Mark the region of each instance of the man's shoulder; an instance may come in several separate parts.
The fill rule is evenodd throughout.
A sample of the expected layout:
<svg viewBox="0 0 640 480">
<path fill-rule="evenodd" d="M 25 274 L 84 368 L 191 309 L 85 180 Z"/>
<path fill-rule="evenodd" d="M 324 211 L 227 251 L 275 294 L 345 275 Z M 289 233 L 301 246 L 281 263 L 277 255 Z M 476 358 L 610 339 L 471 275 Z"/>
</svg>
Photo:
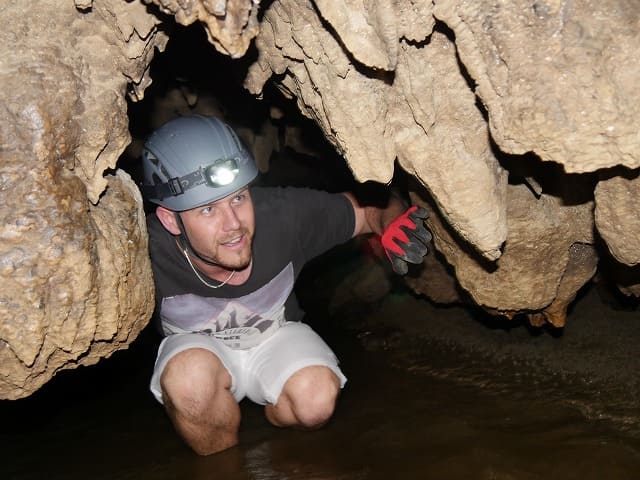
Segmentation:
<svg viewBox="0 0 640 480">
<path fill-rule="evenodd" d="M 289 235 L 298 243 L 312 246 L 309 251 L 314 252 L 319 251 L 327 245 L 331 246 L 349 240 L 353 234 L 355 222 L 353 205 L 347 196 L 340 193 L 334 193 L 303 187 L 256 187 L 256 195 L 252 194 L 254 199 L 256 223 L 256 230 L 277 232 L 278 238 L 285 238 Z"/>
<path fill-rule="evenodd" d="M 320 192 L 320 191 L 304 187 L 282 186 L 254 186 L 250 189 L 253 200 L 256 201 L 270 201 L 287 200 L 293 198 L 304 198 L 314 192 Z M 325 192 L 321 192 L 323 194 L 328 194 Z"/>
<path fill-rule="evenodd" d="M 284 187 L 277 186 L 273 187 L 269 186 L 255 186 L 251 188 L 251 194 L 256 208 L 283 207 L 298 208 L 325 202 L 337 197 L 345 197 L 342 195 L 305 187 L 283 186 Z"/>
</svg>

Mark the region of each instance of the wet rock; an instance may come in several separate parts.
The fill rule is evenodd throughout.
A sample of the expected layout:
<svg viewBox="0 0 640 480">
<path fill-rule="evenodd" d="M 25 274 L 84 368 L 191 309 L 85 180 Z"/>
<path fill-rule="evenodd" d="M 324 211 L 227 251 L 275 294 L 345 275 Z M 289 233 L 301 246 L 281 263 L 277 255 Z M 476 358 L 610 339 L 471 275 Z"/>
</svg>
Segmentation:
<svg viewBox="0 0 640 480">
<path fill-rule="evenodd" d="M 596 272 L 598 261 L 597 253 L 595 249 L 592 245 L 580 243 L 576 243 L 571 246 L 569 250 L 569 256 L 566 268 L 559 284 L 555 299 L 545 308 L 541 312 L 528 314 L 531 325 L 536 326 L 543 326 L 546 322 L 558 328 L 564 327 L 567 316 L 567 310 L 570 304 L 574 301 L 579 290 L 587 284 L 593 277 Z"/>
<path fill-rule="evenodd" d="M 599 233 L 606 242 L 609 250 L 615 259 L 621 263 L 631 266 L 640 264 L 640 216 L 637 211 L 640 204 L 640 178 L 637 170 L 624 176 L 616 176 L 599 182 L 595 190 L 596 207 L 595 212 L 595 221 Z"/>
<path fill-rule="evenodd" d="M 460 287 L 447 262 L 439 253 L 432 250 L 425 258 L 422 268 L 416 269 L 420 272 L 415 275 L 412 271 L 405 279 L 407 285 L 415 292 L 424 295 L 436 304 L 450 304 L 467 303 L 461 294 Z"/>
<path fill-rule="evenodd" d="M 139 191 L 127 174 L 120 172 L 108 179 L 108 188 L 98 206 L 88 205 L 84 187 L 78 178 L 63 170 L 55 171 L 51 168 L 44 177 L 31 172 L 34 182 L 20 182 L 8 204 L 7 222 L 1 230 L 2 247 L 0 257 L 3 287 L 0 299 L 0 345 L 0 397 L 12 399 L 23 397 L 38 389 L 61 369 L 93 364 L 117 350 L 128 346 L 148 322 L 154 306 L 147 238 Z M 26 196 L 29 205 L 19 205 Z"/>
<path fill-rule="evenodd" d="M 324 27 L 312 3 L 288 1 L 273 3 L 264 16 L 265 25 L 256 41 L 261 56 L 249 71 L 246 84 L 251 92 L 258 94 L 272 74 L 280 75 L 282 88 L 296 97 L 302 112 L 314 119 L 337 148 L 345 157 L 358 180 L 373 180 L 386 183 L 391 179 L 396 156 L 404 168 L 425 184 L 453 227 L 485 257 L 492 260 L 498 258 L 506 235 L 506 174 L 492 154 L 486 122 L 475 105 L 475 98 L 457 64 L 454 44 L 443 33 L 434 33 L 429 43 L 415 44 L 398 40 L 398 65 L 393 76 L 357 67 L 339 42 Z M 400 25 L 405 19 L 396 18 Z"/>
<path fill-rule="evenodd" d="M 358 180 L 390 181 L 395 159 L 425 187 L 421 195 L 430 202 L 451 235 L 434 243 L 454 267 L 458 282 L 485 310 L 510 316 L 526 312 L 560 326 L 568 302 L 592 275 L 598 254 L 593 245 L 593 200 L 575 200 L 572 192 L 548 193 L 533 175 L 527 176 L 525 189 L 533 195 L 527 207 L 506 178 L 511 166 L 539 159 L 556 163 L 535 166 L 561 178 L 568 172 L 589 172 L 616 165 L 637 166 L 640 161 L 637 104 L 623 101 L 638 95 L 632 85 L 640 72 L 633 45 L 640 32 L 637 12 L 628 4 L 616 0 L 595 6 L 587 2 L 564 4 L 513 2 L 507 5 L 443 0 L 433 3 L 433 15 L 444 24 L 435 25 L 430 18 L 423 21 L 421 30 L 408 39 L 397 25 L 416 25 L 403 1 L 381 21 L 377 15 L 387 5 L 349 2 L 311 4 L 284 0 L 271 4 L 264 16 L 265 27 L 255 41 L 260 55 L 244 82 L 249 90 L 259 95 L 265 82 L 275 76 L 283 93 L 296 98 L 301 111 L 316 122 L 348 162 Z M 585 245 L 584 259 L 571 261 L 573 245 Z M 427 15 L 431 7 L 417 3 L 412 6 Z M 396 45 L 390 47 L 389 36 L 396 32 Z M 622 27 L 616 32 L 609 27 L 614 22 Z M 504 153 L 512 154 L 509 162 L 503 162 Z"/>
</svg>

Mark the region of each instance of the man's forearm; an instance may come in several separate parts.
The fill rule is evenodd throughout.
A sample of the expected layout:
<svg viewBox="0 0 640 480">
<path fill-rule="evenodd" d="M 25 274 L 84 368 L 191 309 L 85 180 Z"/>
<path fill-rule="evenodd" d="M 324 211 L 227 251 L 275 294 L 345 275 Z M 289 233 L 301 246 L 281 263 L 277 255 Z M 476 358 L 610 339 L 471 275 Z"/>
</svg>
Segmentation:
<svg viewBox="0 0 640 480">
<path fill-rule="evenodd" d="M 354 209 L 355 220 L 354 237 L 361 234 L 374 233 L 381 235 L 386 227 L 396 218 L 406 210 L 409 206 L 396 194 L 389 191 L 389 197 L 386 206 L 362 205 L 352 193 L 347 192 L 343 193 L 351 202 Z"/>
<path fill-rule="evenodd" d="M 364 207 L 365 212 L 365 216 L 371 232 L 381 235 L 386 227 L 396 218 L 404 212 L 408 207 L 406 203 L 399 197 L 395 193 L 391 192 L 389 196 L 389 200 L 386 207 L 382 208 L 370 206 Z"/>
<path fill-rule="evenodd" d="M 432 235 L 426 228 L 424 223 L 429 214 L 424 208 L 415 205 L 409 208 L 403 200 L 392 192 L 390 194 L 386 206 L 382 207 L 369 205 L 362 207 L 353 194 L 349 193 L 344 194 L 351 202 L 353 206 L 355 219 L 354 236 L 369 233 L 375 233 L 381 236 L 381 243 L 394 271 L 403 276 L 408 272 L 409 264 L 417 264 L 422 263 L 424 257 L 428 252 L 427 244 L 431 241 Z"/>
</svg>

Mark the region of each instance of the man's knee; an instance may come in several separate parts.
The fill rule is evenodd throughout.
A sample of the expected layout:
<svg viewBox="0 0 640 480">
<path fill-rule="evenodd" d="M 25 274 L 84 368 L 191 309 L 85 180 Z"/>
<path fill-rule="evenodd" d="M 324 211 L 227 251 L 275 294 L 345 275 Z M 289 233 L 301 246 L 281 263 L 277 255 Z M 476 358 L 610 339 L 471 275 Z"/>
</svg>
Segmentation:
<svg viewBox="0 0 640 480">
<path fill-rule="evenodd" d="M 215 400 L 216 396 L 224 390 L 228 390 L 231 386 L 231 377 L 218 358 L 210 351 L 199 348 L 193 348 L 178 353 L 168 362 L 160 378 L 160 383 L 162 388 L 163 400 L 167 409 L 176 409 L 184 415 L 191 417 L 197 417 L 207 411 Z"/>
<path fill-rule="evenodd" d="M 290 403 L 293 411 L 301 426 L 309 428 L 319 427 L 326 423 L 333 414 L 337 397 L 340 389 L 340 380 L 330 368 L 323 366 L 310 366 L 300 370 L 290 377 L 284 387 L 282 395 L 286 395 L 287 399 Z"/>
</svg>

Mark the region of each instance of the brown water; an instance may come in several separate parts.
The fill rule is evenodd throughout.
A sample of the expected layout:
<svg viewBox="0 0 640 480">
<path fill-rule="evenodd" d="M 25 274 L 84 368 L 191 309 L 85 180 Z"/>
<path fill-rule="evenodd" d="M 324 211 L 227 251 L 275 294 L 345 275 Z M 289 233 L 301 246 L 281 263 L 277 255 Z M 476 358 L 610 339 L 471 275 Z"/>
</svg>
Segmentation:
<svg viewBox="0 0 640 480">
<path fill-rule="evenodd" d="M 240 446 L 206 459 L 192 454 L 175 435 L 164 414 L 147 391 L 146 382 L 153 355 L 154 341 L 149 334 L 130 349 L 95 367 L 64 373 L 30 399 L 0 403 L 1 425 L 0 479 L 267 479 L 515 479 L 640 479 L 640 440 L 630 420 L 619 422 L 587 413 L 588 399 L 580 398 L 583 384 L 568 377 L 539 373 L 522 374 L 515 363 L 502 361 L 503 367 L 498 373 L 482 353 L 423 339 L 404 349 L 365 351 L 348 333 L 341 333 L 330 340 L 343 361 L 343 369 L 350 380 L 342 394 L 334 419 L 322 431 L 304 432 L 271 427 L 263 417 L 261 407 L 243 402 L 243 423 Z M 603 406 L 595 399 L 592 406 L 594 412 Z"/>
<path fill-rule="evenodd" d="M 575 305 L 563 332 L 533 331 L 516 322 L 502 323 L 456 308 L 438 308 L 400 289 L 373 303 L 352 302 L 328 315 L 330 300 L 346 274 L 317 268 L 301 278 L 301 300 L 314 327 L 325 336 L 342 361 L 342 367 L 349 380 L 339 400 L 335 416 L 325 428 L 311 433 L 269 426 L 260 407 L 244 401 L 240 446 L 210 457 L 199 457 L 184 446 L 147 388 L 158 340 L 150 328 L 127 351 L 119 352 L 95 366 L 62 373 L 33 396 L 16 402 L 0 401 L 0 480 L 248 479 L 252 480 L 461 479 L 529 480 L 534 479 L 640 479 L 640 313 L 637 309 L 617 310 L 606 304 L 591 289 Z M 340 267 L 349 272 L 355 267 L 342 260 Z"/>
</svg>

